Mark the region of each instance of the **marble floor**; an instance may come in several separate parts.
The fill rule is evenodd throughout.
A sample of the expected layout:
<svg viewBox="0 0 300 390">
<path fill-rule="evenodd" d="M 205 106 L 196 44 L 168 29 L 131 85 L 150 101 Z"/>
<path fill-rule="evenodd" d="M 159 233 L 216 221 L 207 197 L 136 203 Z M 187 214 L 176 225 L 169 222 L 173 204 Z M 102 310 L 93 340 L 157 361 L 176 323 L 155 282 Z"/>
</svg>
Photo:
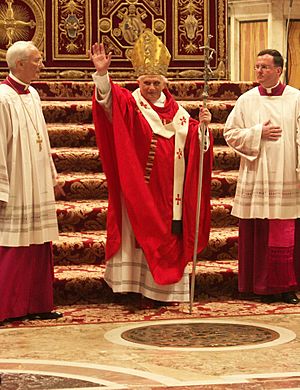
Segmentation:
<svg viewBox="0 0 300 390">
<path fill-rule="evenodd" d="M 98 324 L 66 325 L 8 328 L 0 328 L 0 390 L 95 389 L 188 389 L 300 389 L 300 314 L 286 314 L 182 319 L 157 321 L 125 322 L 117 322 Z"/>
</svg>

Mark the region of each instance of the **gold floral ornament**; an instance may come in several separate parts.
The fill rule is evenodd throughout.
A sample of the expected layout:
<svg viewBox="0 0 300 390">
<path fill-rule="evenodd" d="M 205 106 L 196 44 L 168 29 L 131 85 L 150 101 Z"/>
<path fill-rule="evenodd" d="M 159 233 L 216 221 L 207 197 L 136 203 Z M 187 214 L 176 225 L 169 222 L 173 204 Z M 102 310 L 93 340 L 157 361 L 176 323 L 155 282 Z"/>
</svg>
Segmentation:
<svg viewBox="0 0 300 390">
<path fill-rule="evenodd" d="M 167 48 L 159 38 L 153 34 L 151 30 L 147 29 L 140 36 L 136 42 L 133 48 L 131 56 L 131 62 L 137 76 L 138 77 L 142 75 L 167 75 L 167 72 L 171 57 L 171 56 Z"/>
</svg>

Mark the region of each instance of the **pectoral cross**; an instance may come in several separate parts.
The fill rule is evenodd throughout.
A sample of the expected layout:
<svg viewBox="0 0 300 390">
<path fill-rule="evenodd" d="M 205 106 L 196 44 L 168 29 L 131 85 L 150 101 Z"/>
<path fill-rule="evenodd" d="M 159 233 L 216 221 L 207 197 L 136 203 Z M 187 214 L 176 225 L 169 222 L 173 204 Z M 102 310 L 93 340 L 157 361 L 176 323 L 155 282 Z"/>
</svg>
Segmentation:
<svg viewBox="0 0 300 390">
<path fill-rule="evenodd" d="M 42 141 L 43 143 L 42 137 L 41 139 L 39 132 L 37 135 L 36 143 L 39 144 L 39 151 L 43 150 L 42 149 Z"/>
</svg>

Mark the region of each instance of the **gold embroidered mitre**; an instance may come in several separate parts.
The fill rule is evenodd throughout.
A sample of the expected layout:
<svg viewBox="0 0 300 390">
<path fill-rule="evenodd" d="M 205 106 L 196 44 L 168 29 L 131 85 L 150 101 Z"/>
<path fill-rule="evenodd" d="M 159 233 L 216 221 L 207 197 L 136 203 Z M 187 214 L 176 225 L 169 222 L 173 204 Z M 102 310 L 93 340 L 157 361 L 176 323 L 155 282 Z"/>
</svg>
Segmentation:
<svg viewBox="0 0 300 390">
<path fill-rule="evenodd" d="M 160 39 L 151 32 L 152 31 L 148 29 L 143 32 L 135 43 L 132 51 L 131 60 L 134 69 L 137 76 L 146 75 L 167 75 L 167 72 L 171 57 L 171 56 L 167 48 Z"/>
</svg>

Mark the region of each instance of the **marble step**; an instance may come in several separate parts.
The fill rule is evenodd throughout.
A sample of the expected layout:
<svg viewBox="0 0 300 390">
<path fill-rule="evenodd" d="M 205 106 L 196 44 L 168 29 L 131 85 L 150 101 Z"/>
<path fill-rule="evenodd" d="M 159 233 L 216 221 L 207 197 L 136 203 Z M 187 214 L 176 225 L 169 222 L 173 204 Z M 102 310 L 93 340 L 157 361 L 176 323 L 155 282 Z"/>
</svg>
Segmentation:
<svg viewBox="0 0 300 390">
<path fill-rule="evenodd" d="M 102 172 L 102 166 L 98 149 L 95 147 L 74 147 L 72 148 L 64 147 L 52 148 L 52 155 L 56 168 L 58 172 Z M 213 148 L 213 169 L 218 170 L 236 170 L 239 168 L 240 158 L 236 152 L 231 148 L 225 145 L 215 145 Z"/>
<path fill-rule="evenodd" d="M 59 240 L 53 242 L 54 264 L 59 265 L 88 264 L 104 264 L 105 256 L 106 232 L 105 230 L 90 230 L 92 231 L 70 232 L 61 232 L 59 236 Z M 214 261 L 214 260 L 227 258 L 232 260 L 237 259 L 238 227 L 233 226 L 228 228 L 212 228 L 210 234 L 208 245 L 206 249 L 198 256 L 199 260 L 202 259 Z"/>
<path fill-rule="evenodd" d="M 80 265 L 65 266 L 63 265 L 54 267 L 55 278 L 54 283 L 54 300 L 56 306 L 75 304 L 115 302 L 116 297 L 104 280 L 105 265 L 94 265 L 82 264 Z M 204 296 L 216 297 L 221 296 L 235 296 L 237 292 L 238 264 L 236 260 L 223 259 L 214 261 L 199 261 L 196 266 L 195 271 L 195 300 L 199 300 Z M 188 268 L 191 275 L 192 267 L 190 263 Z"/>
<path fill-rule="evenodd" d="M 107 199 L 108 197 L 107 182 L 104 173 L 100 172 L 62 172 L 58 174 L 58 181 L 62 186 L 66 194 L 64 201 L 96 199 Z M 238 170 L 215 170 L 212 172 L 211 189 L 211 194 L 212 198 L 220 198 L 233 197 L 235 193 L 238 175 Z"/>
<path fill-rule="evenodd" d="M 53 148 L 62 147 L 91 147 L 96 146 L 95 131 L 93 124 L 73 124 L 71 123 L 66 126 L 64 123 L 49 123 L 47 126 L 51 145 Z M 214 145 L 226 145 L 223 135 L 224 124 L 220 123 L 211 123 L 209 127 L 212 133 L 214 140 Z"/>
<path fill-rule="evenodd" d="M 108 205 L 108 200 L 92 199 L 90 200 L 64 201 L 56 201 L 58 223 L 60 232 L 74 232 L 94 230 L 106 230 L 106 224 Z M 219 198 L 217 199 L 212 199 L 211 204 L 211 227 L 224 227 L 238 226 L 238 219 L 230 214 L 231 212 L 233 200 L 232 198 Z"/>
<path fill-rule="evenodd" d="M 91 99 L 87 101 L 42 101 L 42 107 L 46 123 L 80 123 L 89 124 L 93 122 L 92 117 L 92 104 Z M 212 115 L 212 122 L 217 123 L 225 123 L 225 121 L 235 104 L 235 100 L 208 100 L 207 107 L 210 111 Z M 180 100 L 177 102 L 188 111 L 192 118 L 198 119 L 199 109 L 201 102 L 192 100 L 188 101 Z"/>
</svg>

